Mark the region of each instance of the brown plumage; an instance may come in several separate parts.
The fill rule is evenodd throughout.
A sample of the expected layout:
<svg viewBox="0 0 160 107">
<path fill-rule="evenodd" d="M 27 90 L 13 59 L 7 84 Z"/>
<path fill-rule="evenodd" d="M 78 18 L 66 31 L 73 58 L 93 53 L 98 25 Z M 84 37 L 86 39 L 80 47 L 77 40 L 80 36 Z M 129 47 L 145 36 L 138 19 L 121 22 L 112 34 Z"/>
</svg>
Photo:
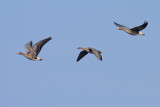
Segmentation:
<svg viewBox="0 0 160 107">
<path fill-rule="evenodd" d="M 38 42 L 32 47 L 32 42 L 31 40 L 28 44 L 27 42 L 25 46 L 27 53 L 26 54 L 21 52 L 16 53 L 22 55 L 31 60 L 40 60 L 40 61 L 44 59 L 39 58 L 38 55 L 40 52 L 42 48 L 48 41 L 52 39 L 53 38 L 49 37 L 47 38 L 42 40 Z"/>
<path fill-rule="evenodd" d="M 86 48 L 79 47 L 76 49 L 82 49 L 84 51 L 81 51 L 77 59 L 77 62 L 82 58 L 89 53 L 94 54 L 98 59 L 102 61 L 102 56 L 101 55 L 102 51 L 101 53 L 100 51 L 90 47 Z"/>
<path fill-rule="evenodd" d="M 114 22 L 115 25 L 119 27 L 118 30 L 122 30 L 131 35 L 146 35 L 141 32 L 140 31 L 144 29 L 144 27 L 145 29 L 148 24 L 147 20 L 146 22 L 145 20 L 144 24 L 141 25 L 133 28 L 129 28 L 123 25 L 117 24 L 119 23 Z"/>
</svg>

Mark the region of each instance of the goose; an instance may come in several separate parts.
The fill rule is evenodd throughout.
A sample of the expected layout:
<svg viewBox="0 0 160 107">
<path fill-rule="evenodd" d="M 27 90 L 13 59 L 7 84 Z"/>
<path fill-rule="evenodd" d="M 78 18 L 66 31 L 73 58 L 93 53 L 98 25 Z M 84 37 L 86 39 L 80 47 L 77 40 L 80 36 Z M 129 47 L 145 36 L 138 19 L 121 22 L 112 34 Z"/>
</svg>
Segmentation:
<svg viewBox="0 0 160 107">
<path fill-rule="evenodd" d="M 81 51 L 77 59 L 77 62 L 82 58 L 89 53 L 92 54 L 94 54 L 98 59 L 102 61 L 102 57 L 101 54 L 102 52 L 93 48 L 90 47 L 86 48 L 79 47 L 76 49 L 82 49 L 84 51 Z"/>
<path fill-rule="evenodd" d="M 25 44 L 25 48 L 27 52 L 26 54 L 22 52 L 18 52 L 17 54 L 22 55 L 27 58 L 31 60 L 39 60 L 40 61 L 44 59 L 39 58 L 38 55 L 40 52 L 42 48 L 48 41 L 52 39 L 53 38 L 49 37 L 47 38 L 42 40 L 38 42 L 33 46 L 32 45 L 32 41 L 29 42 Z"/>
<path fill-rule="evenodd" d="M 148 24 L 147 20 L 146 22 L 145 20 L 144 23 L 142 25 L 134 27 L 135 28 L 129 28 L 123 25 L 117 24 L 119 23 L 114 22 L 115 25 L 119 27 L 119 28 L 116 29 L 121 30 L 122 30 L 131 35 L 135 35 L 133 36 L 138 35 L 146 35 L 144 33 L 140 32 L 142 29 L 143 31 L 144 27 L 145 29 Z"/>
</svg>

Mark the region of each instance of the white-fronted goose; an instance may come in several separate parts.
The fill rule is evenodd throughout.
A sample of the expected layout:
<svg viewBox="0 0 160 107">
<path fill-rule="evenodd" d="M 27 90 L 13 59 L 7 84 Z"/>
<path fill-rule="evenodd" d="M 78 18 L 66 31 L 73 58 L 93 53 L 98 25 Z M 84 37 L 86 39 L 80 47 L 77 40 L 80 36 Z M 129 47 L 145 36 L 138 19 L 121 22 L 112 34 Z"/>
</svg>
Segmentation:
<svg viewBox="0 0 160 107">
<path fill-rule="evenodd" d="M 144 27 L 145 29 L 148 24 L 148 22 L 146 21 L 143 22 L 145 23 L 141 25 L 133 28 L 129 28 L 123 25 L 117 24 L 119 23 L 114 22 L 115 25 L 119 27 L 118 30 L 122 30 L 131 35 L 146 35 L 141 32 L 140 31 L 144 29 Z"/>
<path fill-rule="evenodd" d="M 26 54 L 21 52 L 16 53 L 22 55 L 31 60 L 40 60 L 40 61 L 44 59 L 39 58 L 38 55 L 42 48 L 48 41 L 52 39 L 53 38 L 49 37 L 47 38 L 42 40 L 38 42 L 32 47 L 32 41 L 30 41 L 30 42 L 25 44 L 25 46 L 27 53 Z"/>
<path fill-rule="evenodd" d="M 102 61 L 102 58 L 101 53 L 103 52 L 100 51 L 90 47 L 86 48 L 79 47 L 76 49 L 82 49 L 84 51 L 81 51 L 77 59 L 77 62 L 82 58 L 89 53 L 94 54 L 98 59 Z"/>
</svg>

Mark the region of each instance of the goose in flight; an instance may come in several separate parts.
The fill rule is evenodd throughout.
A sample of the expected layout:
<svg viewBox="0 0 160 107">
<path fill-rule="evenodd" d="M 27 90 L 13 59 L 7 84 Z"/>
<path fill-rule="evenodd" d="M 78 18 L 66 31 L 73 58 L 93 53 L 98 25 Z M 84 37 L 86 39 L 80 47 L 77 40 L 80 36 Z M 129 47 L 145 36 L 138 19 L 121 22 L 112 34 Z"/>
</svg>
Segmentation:
<svg viewBox="0 0 160 107">
<path fill-rule="evenodd" d="M 38 42 L 33 46 L 32 45 L 32 41 L 30 41 L 30 42 L 25 44 L 25 48 L 27 52 L 26 54 L 21 52 L 19 52 L 16 54 L 22 55 L 31 60 L 40 60 L 40 61 L 44 59 L 39 58 L 38 55 L 40 52 L 42 48 L 48 41 L 52 39 L 53 38 L 49 37 L 47 38 L 42 40 Z"/>
<path fill-rule="evenodd" d="M 79 55 L 77 59 L 77 62 L 82 58 L 89 53 L 92 54 L 94 54 L 98 59 L 102 61 L 102 57 L 101 54 L 102 52 L 93 48 L 90 47 L 86 48 L 79 47 L 76 49 L 82 49 L 82 50 Z"/>
<path fill-rule="evenodd" d="M 144 23 L 142 25 L 134 27 L 135 28 L 129 28 L 123 25 L 117 24 L 119 23 L 114 22 L 115 25 L 119 27 L 119 28 L 116 29 L 121 30 L 122 30 L 131 35 L 146 35 L 143 33 L 139 31 L 143 30 L 144 29 L 144 27 L 145 29 L 148 24 L 147 20 L 146 22 L 145 20 Z"/>
</svg>

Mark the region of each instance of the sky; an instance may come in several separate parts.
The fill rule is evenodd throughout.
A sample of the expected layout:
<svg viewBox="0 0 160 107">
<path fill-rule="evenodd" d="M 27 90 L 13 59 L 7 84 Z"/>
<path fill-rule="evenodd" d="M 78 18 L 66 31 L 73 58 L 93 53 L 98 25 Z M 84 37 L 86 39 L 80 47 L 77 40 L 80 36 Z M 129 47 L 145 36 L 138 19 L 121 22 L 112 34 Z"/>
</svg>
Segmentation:
<svg viewBox="0 0 160 107">
<path fill-rule="evenodd" d="M 159 21 L 160 17 L 159 10 L 160 1 L 156 0 L 130 0 L 4 0 L 0 2 L 0 11 L 1 15 L 0 19 L 0 33 L 1 37 L 0 44 L 1 51 L 0 54 L 1 58 L 0 65 L 0 107 L 160 107 L 160 48 Z M 16 53 L 20 51 L 26 53 L 24 46 L 27 42 L 32 41 L 34 43 L 51 36 L 52 40 L 47 43 L 42 49 L 39 55 L 39 57 L 43 59 L 42 61 L 31 61 Z M 118 30 L 113 21 L 132 28 L 133 27 L 143 24 L 145 20 L 148 21 L 148 25 L 142 32 L 146 34 L 145 36 L 133 36 Z M 94 55 L 88 54 L 78 62 L 75 61 L 81 51 L 76 48 L 80 46 L 83 47 L 92 47 L 103 52 L 102 53 L 103 61 L 98 60 Z"/>
</svg>

